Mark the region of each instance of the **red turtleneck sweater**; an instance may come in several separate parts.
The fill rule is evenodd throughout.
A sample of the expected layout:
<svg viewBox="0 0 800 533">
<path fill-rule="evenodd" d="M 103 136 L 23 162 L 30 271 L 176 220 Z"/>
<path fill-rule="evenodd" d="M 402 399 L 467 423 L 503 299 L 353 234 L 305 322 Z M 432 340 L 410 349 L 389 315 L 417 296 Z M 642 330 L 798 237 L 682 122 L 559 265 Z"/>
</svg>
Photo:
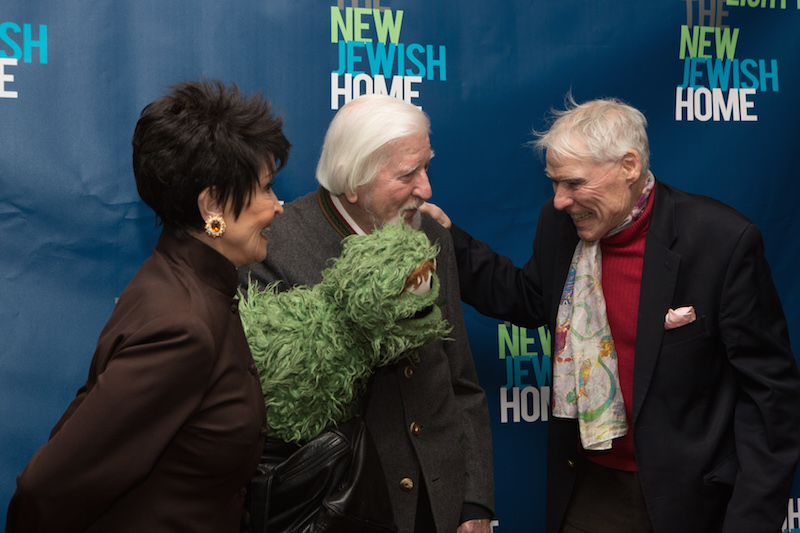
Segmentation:
<svg viewBox="0 0 800 533">
<path fill-rule="evenodd" d="M 632 401 L 635 348 L 642 269 L 646 235 L 651 216 L 655 191 L 650 194 L 645 209 L 637 221 L 623 231 L 600 242 L 602 257 L 602 286 L 607 309 L 608 320 L 618 359 L 618 368 L 628 425 L 628 431 L 625 436 L 614 440 L 612 450 L 600 452 L 582 452 L 591 460 L 604 466 L 629 471 L 637 471 L 633 448 L 632 413 Z"/>
</svg>

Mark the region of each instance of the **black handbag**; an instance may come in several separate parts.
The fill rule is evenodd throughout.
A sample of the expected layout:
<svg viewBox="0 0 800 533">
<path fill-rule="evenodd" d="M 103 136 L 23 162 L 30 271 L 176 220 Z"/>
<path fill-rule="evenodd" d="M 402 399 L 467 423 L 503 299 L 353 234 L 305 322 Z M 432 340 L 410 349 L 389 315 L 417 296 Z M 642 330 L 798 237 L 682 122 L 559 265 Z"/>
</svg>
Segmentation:
<svg viewBox="0 0 800 533">
<path fill-rule="evenodd" d="M 248 487 L 242 531 L 250 533 L 388 533 L 397 532 L 383 472 L 375 445 L 361 416 L 357 416 L 349 421 L 329 429 L 302 446 L 275 439 L 268 439 L 258 468 Z"/>
</svg>

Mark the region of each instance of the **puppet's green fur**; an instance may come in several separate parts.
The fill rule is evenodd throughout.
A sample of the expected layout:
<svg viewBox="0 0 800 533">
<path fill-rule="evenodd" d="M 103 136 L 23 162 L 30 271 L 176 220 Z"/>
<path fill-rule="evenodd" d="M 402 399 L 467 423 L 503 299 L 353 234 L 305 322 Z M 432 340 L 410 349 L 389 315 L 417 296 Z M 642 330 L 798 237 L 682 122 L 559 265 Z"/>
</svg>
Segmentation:
<svg viewBox="0 0 800 533">
<path fill-rule="evenodd" d="M 417 359 L 416 349 L 432 340 L 445 339 L 449 329 L 436 303 L 440 282 L 434 273 L 432 290 L 422 297 L 403 290 L 407 277 L 424 262 L 435 258 L 439 251 L 438 243 L 432 247 L 425 234 L 401 224 L 389 226 L 368 236 L 352 236 L 345 239 L 343 252 L 323 273 L 323 281 L 312 288 L 302 286 L 278 293 L 274 284 L 261 291 L 252 282 L 240 304 L 242 322 L 259 374 L 266 403 L 268 434 L 286 441 L 303 442 L 315 436 L 328 426 L 345 421 L 356 414 L 359 393 L 363 392 L 366 380 L 376 367 L 392 364 L 404 358 Z M 419 319 L 414 314 L 432 307 L 432 311 Z"/>
</svg>

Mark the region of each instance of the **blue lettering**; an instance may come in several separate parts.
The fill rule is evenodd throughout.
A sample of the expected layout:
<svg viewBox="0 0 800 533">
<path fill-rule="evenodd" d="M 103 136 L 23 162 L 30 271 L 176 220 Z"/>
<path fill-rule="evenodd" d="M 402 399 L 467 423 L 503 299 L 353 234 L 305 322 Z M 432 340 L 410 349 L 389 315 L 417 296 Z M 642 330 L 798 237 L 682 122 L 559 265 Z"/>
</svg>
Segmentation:
<svg viewBox="0 0 800 533">
<path fill-rule="evenodd" d="M 39 25 L 39 39 L 35 41 L 32 37 L 30 24 L 23 24 L 24 50 L 24 63 L 31 63 L 31 49 L 34 47 L 39 48 L 39 62 L 43 64 L 47 64 L 47 27 L 44 25 Z"/>
<path fill-rule="evenodd" d="M 0 51 L 3 54 L 2 57 L 18 59 L 22 58 L 22 49 L 8 34 L 9 29 L 15 33 L 21 33 L 21 29 L 17 24 L 10 22 L 6 22 L 1 24 L 0 25 L 0 38 L 11 50 L 13 53 L 9 54 L 3 51 Z"/>
<path fill-rule="evenodd" d="M 358 41 L 339 41 L 338 46 L 339 66 L 337 70 L 332 73 L 339 75 L 346 73 L 357 75 L 363 73 L 363 71 L 355 70 L 356 66 L 355 67 L 356 62 L 360 62 L 363 58 L 355 52 L 355 47 L 365 47 L 366 43 Z"/>
<path fill-rule="evenodd" d="M 338 41 L 338 60 L 339 66 L 337 70 L 333 71 L 334 74 L 339 75 L 343 74 L 345 70 L 346 56 L 346 41 Z"/>
<path fill-rule="evenodd" d="M 391 75 L 396 49 L 396 44 L 392 43 L 388 45 L 388 54 L 386 44 L 381 42 L 372 47 L 367 45 L 367 53 L 370 66 L 370 71 L 374 77 L 382 72 L 385 77 Z"/>
<path fill-rule="evenodd" d="M 347 48 L 348 56 L 346 64 L 347 68 L 346 72 L 356 75 L 364 72 L 359 70 L 360 71 L 355 70 L 355 63 L 362 61 L 362 56 L 356 54 L 355 49 L 357 47 L 365 47 L 366 43 L 359 41 L 348 41 L 347 44 Z"/>
<path fill-rule="evenodd" d="M 521 388 L 526 385 L 530 385 L 532 383 L 525 382 L 523 385 L 522 378 L 529 375 L 528 370 L 522 370 L 522 363 L 524 362 L 528 363 L 531 361 L 531 357 L 525 356 L 520 356 L 512 358 L 514 369 L 514 386 Z"/>
<path fill-rule="evenodd" d="M 751 85 L 743 84 L 738 87 L 741 88 L 749 88 L 758 89 L 758 78 L 752 74 L 748 67 L 753 67 L 757 65 L 756 61 L 752 59 L 745 59 L 740 62 L 742 74 L 751 81 Z"/>
<path fill-rule="evenodd" d="M 418 67 L 416 73 L 410 68 L 405 71 L 405 75 L 424 77 L 425 75 L 425 67 L 421 61 L 414 54 L 414 52 L 420 52 L 425 50 L 420 44 L 415 43 L 407 46 L 406 48 L 407 56 L 411 63 Z"/>
<path fill-rule="evenodd" d="M 701 88 L 706 87 L 712 89 L 719 88 L 725 91 L 731 89 L 754 89 L 764 91 L 771 89 L 774 93 L 779 91 L 779 77 L 777 60 L 731 59 L 726 60 L 705 58 L 685 58 L 684 63 L 684 70 L 682 83 L 678 88 Z"/>
<path fill-rule="evenodd" d="M 536 378 L 537 384 L 539 388 L 551 382 L 551 361 L 549 356 L 541 356 L 531 361 Z"/>
<path fill-rule="evenodd" d="M 536 380 L 536 386 L 540 388 L 547 385 L 551 382 L 551 364 L 549 356 L 533 357 L 529 356 L 506 357 L 506 381 L 505 388 L 510 389 L 515 387 L 523 388 L 534 384 L 529 378 L 530 374 L 529 367 L 533 369 Z"/>
<path fill-rule="evenodd" d="M 427 80 L 433 80 L 433 71 L 434 67 L 439 67 L 439 81 L 446 81 L 447 78 L 446 73 L 446 50 L 444 45 L 439 45 L 439 58 L 434 60 L 433 53 L 433 45 L 426 45 L 427 69 Z"/>
<path fill-rule="evenodd" d="M 698 65 L 702 63 L 704 64 L 706 63 L 705 59 L 694 58 L 690 61 L 692 65 L 690 78 L 689 82 L 691 87 L 697 87 L 698 83 L 697 79 L 702 75 L 702 72 L 698 69 Z"/>
<path fill-rule="evenodd" d="M 772 79 L 772 92 L 779 92 L 778 71 L 778 67 L 777 60 L 772 59 L 770 64 L 772 72 L 768 73 L 766 71 L 766 60 L 759 60 L 760 82 L 761 91 L 766 91 L 767 79 Z"/>
<path fill-rule="evenodd" d="M 47 25 L 38 25 L 38 39 L 34 39 L 31 24 L 23 24 L 22 28 L 18 25 L 12 22 L 0 23 L 0 40 L 10 49 L 11 53 L 0 50 L 0 57 L 17 59 L 21 59 L 26 63 L 32 63 L 32 52 L 33 48 L 39 48 L 39 63 L 44 64 L 48 63 L 47 32 Z M 22 33 L 23 46 L 21 47 L 9 34 L 10 32 L 18 34 Z"/>
<path fill-rule="evenodd" d="M 715 59 L 712 64 L 711 60 L 706 60 L 707 64 L 709 81 L 709 87 L 714 88 L 720 87 L 723 90 L 727 90 L 729 81 L 731 62 L 730 60 L 725 60 Z"/>
</svg>

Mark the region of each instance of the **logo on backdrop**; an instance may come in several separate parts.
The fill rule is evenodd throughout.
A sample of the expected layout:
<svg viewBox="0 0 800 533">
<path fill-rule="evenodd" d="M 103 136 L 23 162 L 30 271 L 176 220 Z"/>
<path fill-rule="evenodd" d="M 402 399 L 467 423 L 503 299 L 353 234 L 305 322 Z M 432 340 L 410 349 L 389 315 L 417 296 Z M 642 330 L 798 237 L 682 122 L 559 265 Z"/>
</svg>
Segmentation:
<svg viewBox="0 0 800 533">
<path fill-rule="evenodd" d="M 510 423 L 547 421 L 551 395 L 550 333 L 545 326 L 532 330 L 516 326 L 506 322 L 498 324 L 498 341 L 499 359 L 504 362 L 506 373 L 506 384 L 499 389 L 500 423 Z"/>
<path fill-rule="evenodd" d="M 405 11 L 393 9 L 385 4 L 389 0 L 362 0 L 364 6 L 360 7 L 360 0 L 352 0 L 352 7 L 344 7 L 345 0 L 338 0 L 337 4 L 330 7 L 331 43 L 338 46 L 338 66 L 330 73 L 331 95 L 331 109 L 335 110 L 360 95 L 374 93 L 387 94 L 414 104 L 419 95 L 420 87 L 423 81 L 446 81 L 446 46 L 440 45 L 401 42 L 401 31 L 408 18 Z"/>
<path fill-rule="evenodd" d="M 24 65 L 36 62 L 46 64 L 48 59 L 47 52 L 47 25 L 18 24 L 14 22 L 1 22 L 0 27 L 0 98 L 18 98 L 18 92 L 15 88 L 15 77 L 17 73 Z"/>
<path fill-rule="evenodd" d="M 683 81 L 676 89 L 675 121 L 758 121 L 755 98 L 758 93 L 779 91 L 779 67 L 777 59 L 751 58 L 737 56 L 739 44 L 748 45 L 753 34 L 740 34 L 740 28 L 732 28 L 727 25 L 727 18 L 732 11 L 741 14 L 743 19 L 747 18 L 746 11 L 750 9 L 766 9 L 775 10 L 774 16 L 780 16 L 780 10 L 787 10 L 787 0 L 684 0 L 686 7 L 686 24 L 680 27 L 679 57 L 683 62 Z M 800 0 L 789 0 L 796 3 L 800 10 Z"/>
</svg>

